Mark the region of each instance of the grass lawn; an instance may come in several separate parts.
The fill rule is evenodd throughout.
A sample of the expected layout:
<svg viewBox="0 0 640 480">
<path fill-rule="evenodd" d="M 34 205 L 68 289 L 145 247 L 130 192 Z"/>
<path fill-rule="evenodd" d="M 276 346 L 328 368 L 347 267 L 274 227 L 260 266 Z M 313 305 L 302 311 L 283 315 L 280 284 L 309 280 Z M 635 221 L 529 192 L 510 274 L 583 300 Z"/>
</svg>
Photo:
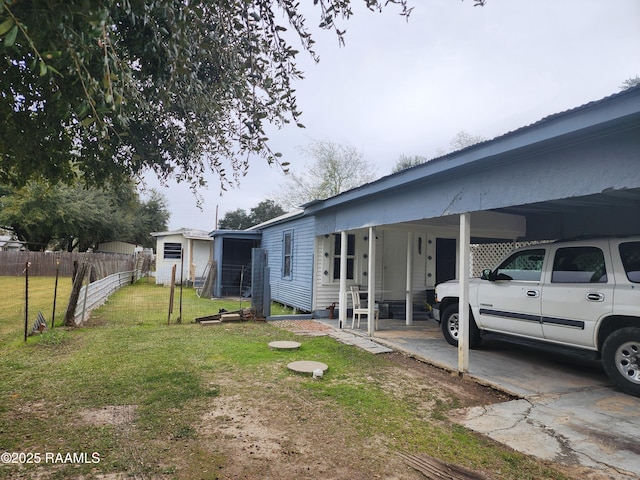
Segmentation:
<svg viewBox="0 0 640 480">
<path fill-rule="evenodd" d="M 215 314 L 219 308 L 236 309 L 237 302 L 220 302 L 197 298 L 191 289 L 183 291 L 183 312 L 189 312 L 182 324 L 167 325 L 167 289 L 143 281 L 119 290 L 104 306 L 94 311 L 86 327 L 72 329 L 56 328 L 22 342 L 23 312 L 19 302 L 24 279 L 0 279 L 0 452 L 30 453 L 32 464 L 0 464 L 0 478 L 165 478 L 169 479 L 278 478 L 271 468 L 280 460 L 279 478 L 324 478 L 346 478 L 387 477 L 395 451 L 425 454 L 491 474 L 492 479 L 569 479 L 555 469 L 474 434 L 447 421 L 446 410 L 460 406 L 459 399 L 422 383 L 429 379 L 401 379 L 389 358 L 370 354 L 327 337 L 306 337 L 300 351 L 276 352 L 266 346 L 272 340 L 301 340 L 291 333 L 264 322 L 231 323 L 207 328 L 191 322 L 195 315 Z M 322 381 L 296 375 L 285 369 L 288 362 L 301 359 L 321 361 L 331 366 Z M 33 294 L 33 313 L 40 309 L 49 320 L 52 279 L 33 279 L 34 284 L 42 282 L 40 295 Z M 71 283 L 67 280 L 57 306 L 62 319 Z M 417 478 L 408 472 L 397 472 L 396 478 Z M 67 463 L 66 453 L 81 455 Z M 109 474 L 130 476 L 98 477 Z"/>
</svg>

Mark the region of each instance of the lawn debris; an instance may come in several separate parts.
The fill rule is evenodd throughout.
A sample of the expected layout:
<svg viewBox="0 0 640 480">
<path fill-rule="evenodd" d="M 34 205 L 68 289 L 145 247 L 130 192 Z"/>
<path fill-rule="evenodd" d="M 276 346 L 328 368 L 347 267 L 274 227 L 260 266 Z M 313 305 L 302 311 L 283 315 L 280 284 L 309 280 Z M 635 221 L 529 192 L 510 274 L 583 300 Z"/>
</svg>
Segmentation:
<svg viewBox="0 0 640 480">
<path fill-rule="evenodd" d="M 461 466 L 442 461 L 426 455 L 416 455 L 400 452 L 398 454 L 409 466 L 422 473 L 429 479 L 438 480 L 488 480 L 485 476 Z"/>
<path fill-rule="evenodd" d="M 35 322 L 32 329 L 31 328 L 30 336 L 38 334 L 40 334 L 48 328 L 47 325 L 46 321 L 42 313 L 39 311 Z"/>
<path fill-rule="evenodd" d="M 204 326 L 209 325 L 214 325 L 223 322 L 236 322 L 254 320 L 256 319 L 255 310 L 254 308 L 245 308 L 240 310 L 228 311 L 221 308 L 217 314 L 195 318 L 195 322 Z"/>
</svg>

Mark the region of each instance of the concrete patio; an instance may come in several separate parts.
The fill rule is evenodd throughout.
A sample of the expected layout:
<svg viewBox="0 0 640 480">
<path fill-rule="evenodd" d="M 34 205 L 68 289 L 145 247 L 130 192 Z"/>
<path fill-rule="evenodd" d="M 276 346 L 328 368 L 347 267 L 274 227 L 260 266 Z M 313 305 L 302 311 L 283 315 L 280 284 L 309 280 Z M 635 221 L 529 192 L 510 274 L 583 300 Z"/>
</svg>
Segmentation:
<svg viewBox="0 0 640 480">
<path fill-rule="evenodd" d="M 640 449 L 637 438 L 640 427 L 640 399 L 615 390 L 604 373 L 599 363 L 585 356 L 573 354 L 569 352 L 544 350 L 487 336 L 478 349 L 470 351 L 468 376 L 481 383 L 511 394 L 518 399 L 503 403 L 457 411 L 451 417 L 458 423 L 524 453 L 550 461 L 593 468 L 597 475 L 588 478 L 635 479 L 640 477 Z M 339 329 L 338 320 L 317 319 L 317 321 L 334 328 L 341 341 L 359 338 L 411 355 L 420 360 L 448 370 L 458 371 L 457 349 L 446 343 L 437 323 L 432 320 L 420 320 L 408 327 L 403 319 L 381 319 L 373 338 L 368 337 L 366 321 L 357 329 Z"/>
</svg>

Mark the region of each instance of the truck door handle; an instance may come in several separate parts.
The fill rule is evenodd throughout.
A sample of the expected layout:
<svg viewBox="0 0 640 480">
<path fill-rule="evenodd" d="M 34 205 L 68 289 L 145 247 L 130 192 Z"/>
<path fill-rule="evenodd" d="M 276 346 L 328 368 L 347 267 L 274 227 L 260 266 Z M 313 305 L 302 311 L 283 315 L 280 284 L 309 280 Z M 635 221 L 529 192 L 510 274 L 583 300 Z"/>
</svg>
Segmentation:
<svg viewBox="0 0 640 480">
<path fill-rule="evenodd" d="M 601 293 L 587 293 L 586 297 L 588 301 L 596 302 L 600 302 L 604 301 L 605 295 Z"/>
<path fill-rule="evenodd" d="M 540 295 L 540 291 L 536 290 L 528 290 L 526 293 L 527 297 L 536 298 L 538 298 Z"/>
</svg>

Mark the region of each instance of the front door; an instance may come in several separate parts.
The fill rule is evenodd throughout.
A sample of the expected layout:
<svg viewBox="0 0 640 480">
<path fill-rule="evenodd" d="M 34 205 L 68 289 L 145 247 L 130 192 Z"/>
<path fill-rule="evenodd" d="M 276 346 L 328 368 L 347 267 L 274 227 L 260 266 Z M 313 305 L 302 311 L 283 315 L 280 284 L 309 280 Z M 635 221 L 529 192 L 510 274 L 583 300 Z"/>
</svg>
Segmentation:
<svg viewBox="0 0 640 480">
<path fill-rule="evenodd" d="M 456 268 L 457 240 L 454 238 L 436 238 L 436 285 L 456 278 Z"/>
</svg>

